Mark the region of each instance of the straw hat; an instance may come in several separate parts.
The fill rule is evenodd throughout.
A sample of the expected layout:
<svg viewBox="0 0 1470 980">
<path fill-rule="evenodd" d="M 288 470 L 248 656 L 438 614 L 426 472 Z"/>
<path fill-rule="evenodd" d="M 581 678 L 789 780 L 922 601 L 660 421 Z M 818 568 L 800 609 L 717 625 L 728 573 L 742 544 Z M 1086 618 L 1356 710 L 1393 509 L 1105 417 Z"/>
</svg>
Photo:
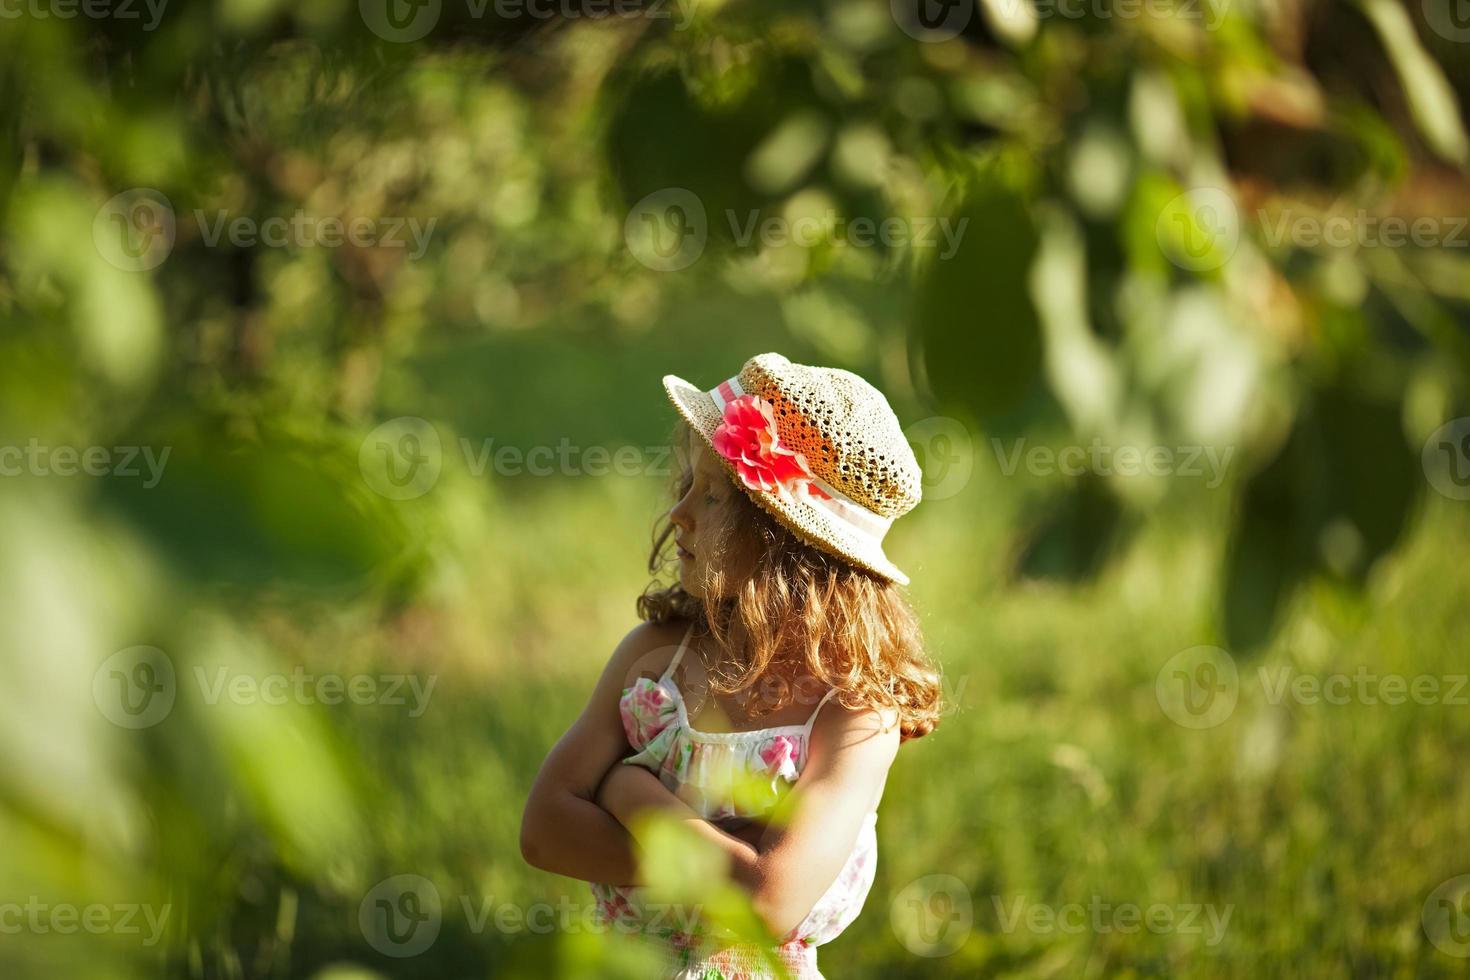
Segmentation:
<svg viewBox="0 0 1470 980">
<path fill-rule="evenodd" d="M 662 381 L 676 409 L 713 449 L 738 487 L 802 540 L 894 582 L 908 584 L 908 577 L 887 558 L 880 543 L 892 522 L 915 507 L 921 498 L 921 472 L 897 419 L 882 393 L 851 371 L 794 364 L 778 354 L 768 352 L 749 359 L 738 374 L 708 391 L 669 374 Z"/>
</svg>

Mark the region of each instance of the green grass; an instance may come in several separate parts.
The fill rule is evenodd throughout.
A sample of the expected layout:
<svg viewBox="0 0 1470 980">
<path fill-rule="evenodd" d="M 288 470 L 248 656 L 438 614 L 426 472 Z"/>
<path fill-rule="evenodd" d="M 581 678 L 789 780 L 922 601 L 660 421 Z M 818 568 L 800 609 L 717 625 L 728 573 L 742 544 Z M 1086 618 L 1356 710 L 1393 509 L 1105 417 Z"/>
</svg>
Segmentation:
<svg viewBox="0 0 1470 980">
<path fill-rule="evenodd" d="M 1323 583 L 1302 594 L 1273 646 L 1255 657 L 1239 657 L 1239 702 L 1225 723 L 1200 731 L 1174 724 L 1155 700 L 1155 676 L 1174 653 L 1213 640 L 1221 504 L 1209 495 L 1157 512 L 1138 541 L 1095 582 L 1078 588 L 1006 580 L 1019 491 L 983 472 L 967 494 L 926 507 L 895 534 L 895 553 L 915 572 L 914 594 L 953 703 L 938 732 L 901 750 L 881 808 L 879 876 L 860 919 L 820 955 L 827 976 L 1222 977 L 1451 977 L 1466 964 L 1432 947 L 1420 923 L 1421 906 L 1439 882 L 1466 871 L 1461 835 L 1470 814 L 1470 785 L 1458 776 L 1470 742 L 1470 706 L 1271 703 L 1259 672 L 1347 673 L 1463 674 L 1462 639 L 1470 625 L 1461 552 L 1470 521 L 1463 507 L 1432 506 L 1402 552 L 1377 572 L 1362 600 Z M 404 650 L 441 676 L 432 709 L 416 721 L 383 710 L 340 713 L 367 773 L 373 855 L 362 860 L 368 876 L 412 872 L 431 878 L 446 901 L 445 930 L 428 954 L 402 963 L 375 956 L 353 931 L 355 895 L 315 895 L 295 936 L 297 965 L 349 959 L 395 975 L 572 976 L 589 949 L 620 948 L 615 939 L 470 928 L 459 902 L 584 904 L 585 885 L 525 867 L 516 848 L 520 807 L 542 756 L 578 710 L 606 655 L 632 622 L 649 522 L 658 507 L 657 480 L 549 480 L 535 492 L 502 495 L 489 533 L 506 535 L 436 607 L 406 611 L 362 655 L 401 663 Z M 958 877 L 971 897 L 972 927 L 952 955 L 925 959 L 905 947 L 894 924 L 893 902 L 910 883 L 938 873 Z M 1180 917 L 1196 904 L 1230 916 L 1221 936 L 1205 931 L 1035 930 L 1010 921 L 1016 909 L 1098 904 L 1168 905 Z M 322 654 L 334 640 L 322 629 L 301 639 Z"/>
<path fill-rule="evenodd" d="M 432 493 L 395 511 L 430 553 L 411 590 L 383 584 L 349 602 L 331 590 L 310 601 L 199 584 L 144 558 L 113 525 L 65 535 L 57 522 L 8 523 L 25 564 L 0 556 L 0 579 L 17 590 L 4 630 L 37 640 L 33 656 L 3 660 L 20 704 L 61 699 L 70 713 L 9 718 L 22 778 L 0 816 L 13 847 L 1 871 L 5 894 L 56 900 L 171 903 L 167 940 L 143 951 L 128 936 L 19 935 L 6 949 L 10 975 L 234 977 L 646 977 L 628 942 L 591 932 L 587 885 L 530 869 L 518 856 L 520 811 L 540 760 L 579 710 L 612 647 L 633 623 L 651 529 L 666 492 L 658 477 L 469 477 L 450 463 Z M 1307 675 L 1462 676 L 1470 510 L 1435 497 L 1361 595 L 1323 580 L 1300 592 L 1270 647 L 1235 658 L 1239 700 L 1220 725 L 1197 730 L 1172 721 L 1155 694 L 1160 672 L 1178 652 L 1214 642 L 1229 490 L 1184 487 L 1145 515 L 1139 535 L 1092 581 L 1078 586 L 1014 578 L 1019 543 L 1049 485 L 1035 477 L 1004 477 L 984 442 L 964 492 L 926 503 L 892 531 L 890 552 L 906 571 L 951 703 L 937 732 L 900 750 L 879 814 L 879 874 L 860 919 L 820 953 L 828 977 L 1452 977 L 1467 963 L 1433 946 L 1420 918 L 1431 891 L 1468 868 L 1462 845 L 1470 804 L 1462 763 L 1470 749 L 1470 704 L 1317 704 L 1274 696 L 1284 669 Z M 191 686 L 194 667 L 215 663 L 243 672 L 409 673 L 436 681 L 427 711 L 411 718 L 405 705 L 206 705 Z M 143 642 L 166 649 L 181 680 L 178 704 L 162 724 L 135 733 L 107 725 L 90 699 L 96 654 Z M 366 940 L 358 918 L 376 883 L 406 873 L 432 881 L 442 904 L 442 927 L 432 946 L 407 959 L 385 956 Z M 968 919 L 927 935 L 914 903 L 943 875 Z M 652 402 L 645 418 L 603 419 L 622 444 L 643 445 L 661 407 Z M 1149 932 L 1117 910 L 1157 907 L 1193 927 Z M 24 598 L 66 583 L 69 604 Z"/>
</svg>

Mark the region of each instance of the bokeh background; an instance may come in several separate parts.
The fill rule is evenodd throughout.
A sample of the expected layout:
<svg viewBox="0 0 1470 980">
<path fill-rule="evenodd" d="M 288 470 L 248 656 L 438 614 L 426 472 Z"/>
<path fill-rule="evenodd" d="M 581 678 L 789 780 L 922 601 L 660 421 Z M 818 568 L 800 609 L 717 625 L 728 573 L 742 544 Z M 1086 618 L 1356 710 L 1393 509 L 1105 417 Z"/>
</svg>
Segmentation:
<svg viewBox="0 0 1470 980">
<path fill-rule="evenodd" d="M 591 977 L 643 975 L 619 942 L 590 930 L 586 887 L 524 866 L 516 836 L 529 781 L 634 617 L 654 518 L 668 502 L 669 372 L 712 386 L 761 350 L 858 371 L 888 393 L 926 470 L 926 502 L 889 535 L 944 673 L 949 707 L 938 732 L 901 750 L 881 811 L 879 877 L 860 920 L 820 954 L 828 977 L 1452 977 L 1470 969 L 1468 599 L 1470 526 L 1469 25 L 1457 0 L 1014 0 L 641 3 L 346 0 L 26 0 L 0 19 L 0 967 L 4 977 Z"/>
</svg>

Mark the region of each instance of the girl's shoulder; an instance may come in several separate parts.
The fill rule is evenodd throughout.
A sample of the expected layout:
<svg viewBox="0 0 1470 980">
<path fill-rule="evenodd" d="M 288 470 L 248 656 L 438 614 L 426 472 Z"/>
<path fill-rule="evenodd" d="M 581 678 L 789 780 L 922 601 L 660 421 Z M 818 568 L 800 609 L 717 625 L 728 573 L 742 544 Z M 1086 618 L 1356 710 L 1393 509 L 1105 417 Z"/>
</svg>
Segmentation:
<svg viewBox="0 0 1470 980">
<path fill-rule="evenodd" d="M 874 739 L 881 742 L 893 741 L 896 748 L 900 730 L 901 715 L 895 707 L 862 705 L 851 707 L 843 704 L 840 693 L 835 695 L 815 719 L 812 728 L 812 739 L 839 744 L 847 744 L 855 740 Z"/>
<path fill-rule="evenodd" d="M 674 619 L 662 623 L 643 622 L 633 627 L 622 639 L 613 653 L 612 660 L 622 671 L 630 682 L 634 676 L 650 674 L 660 676 L 672 661 L 690 626 L 690 620 Z"/>
</svg>

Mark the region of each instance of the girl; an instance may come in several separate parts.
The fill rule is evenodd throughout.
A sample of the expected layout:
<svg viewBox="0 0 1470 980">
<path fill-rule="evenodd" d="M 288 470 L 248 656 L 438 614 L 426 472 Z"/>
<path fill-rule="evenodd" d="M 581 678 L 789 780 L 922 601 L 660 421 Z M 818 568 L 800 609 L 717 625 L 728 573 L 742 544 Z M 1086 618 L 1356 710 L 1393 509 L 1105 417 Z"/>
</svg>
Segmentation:
<svg viewBox="0 0 1470 980">
<path fill-rule="evenodd" d="M 678 582 L 646 591 L 637 604 L 643 621 L 616 648 L 584 711 L 548 755 L 531 790 L 522 823 L 522 854 L 536 867 L 593 882 L 601 918 L 641 930 L 669 955 L 671 978 L 766 977 L 773 958 L 791 976 L 819 979 L 815 947 L 834 938 L 858 915 L 874 877 L 876 808 L 899 743 L 932 732 L 940 712 L 938 674 L 924 653 L 918 622 L 897 587 L 909 581 L 884 555 L 880 541 L 892 522 L 919 502 L 921 472 L 882 393 L 849 372 L 793 364 L 775 353 L 749 359 L 739 374 L 706 393 L 671 375 L 663 385 L 687 425 L 688 458 L 680 478 L 678 501 L 657 533 L 649 569 L 664 567 L 670 542 L 678 559 Z M 751 894 L 753 907 L 780 945 L 774 950 L 739 945 L 692 924 L 644 914 L 630 826 L 647 810 L 660 810 L 683 821 L 727 856 L 730 877 Z"/>
</svg>

